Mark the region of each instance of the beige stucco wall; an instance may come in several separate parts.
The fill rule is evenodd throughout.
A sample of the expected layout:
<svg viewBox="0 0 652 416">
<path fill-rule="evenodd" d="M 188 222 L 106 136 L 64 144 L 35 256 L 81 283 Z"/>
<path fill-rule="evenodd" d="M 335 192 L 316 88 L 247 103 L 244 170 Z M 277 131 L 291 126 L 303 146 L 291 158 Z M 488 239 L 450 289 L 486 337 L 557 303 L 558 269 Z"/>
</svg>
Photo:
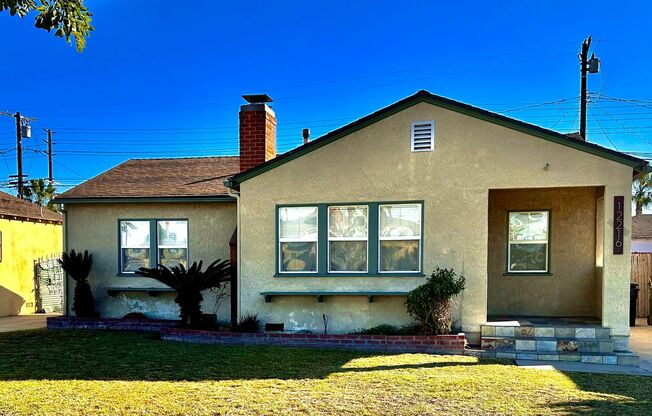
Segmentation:
<svg viewBox="0 0 652 416">
<path fill-rule="evenodd" d="M 314 316 L 330 313 L 330 329 L 340 333 L 382 322 L 392 323 L 408 321 L 403 307 L 381 308 L 382 303 L 366 304 L 366 298 L 328 298 L 323 304 L 294 297 L 267 304 L 259 293 L 263 291 L 353 291 L 368 290 L 399 291 L 412 289 L 423 282 L 423 278 L 379 277 L 275 278 L 275 204 L 291 203 L 358 202 L 393 200 L 424 200 L 424 265 L 427 272 L 438 266 L 453 267 L 467 276 L 468 287 L 457 301 L 454 315 L 465 331 L 477 333 L 487 317 L 487 294 L 488 189 L 578 186 L 605 186 L 605 248 L 611 245 L 614 195 L 629 195 L 632 169 L 605 159 L 425 103 L 420 103 L 358 131 L 344 138 L 251 179 L 241 184 L 240 265 L 240 314 L 258 313 L 264 322 L 285 322 L 287 326 L 322 331 Z M 604 260 L 604 294 L 611 297 L 601 305 L 604 322 L 618 333 L 628 334 L 627 313 L 629 270 L 629 243 L 626 238 L 625 254 L 617 257 L 606 252 Z M 433 119 L 437 122 L 435 151 L 418 153 L 410 153 L 410 122 Z M 628 211 L 625 216 L 625 231 L 628 239 L 631 220 Z"/>
<path fill-rule="evenodd" d="M 493 190 L 489 192 L 488 291 L 488 315 L 562 316 L 595 317 L 595 267 L 596 187 L 581 188 L 563 188 L 500 190 Z M 508 211 L 548 210 L 550 214 L 549 242 L 550 246 L 550 275 L 522 274 L 506 275 Z"/>
<path fill-rule="evenodd" d="M 35 297 L 34 261 L 41 258 L 58 256 L 62 250 L 62 226 L 58 224 L 51 224 L 28 221 L 0 219 L 0 228 L 2 248 L 0 267 L 0 316 L 5 316 L 32 313 L 36 312 Z"/>
<path fill-rule="evenodd" d="M 178 308 L 174 301 L 174 293 L 168 293 L 153 297 L 146 294 L 126 293 L 113 297 L 107 296 L 106 287 L 166 287 L 152 279 L 136 276 L 117 276 L 119 255 L 118 238 L 118 219 L 187 219 L 189 230 L 189 252 L 190 262 L 203 260 L 205 265 L 219 258 L 229 259 L 229 242 L 236 225 L 236 208 L 234 202 L 194 203 L 89 204 L 84 205 L 70 204 L 66 206 L 66 229 L 67 249 L 86 250 L 93 254 L 93 265 L 89 280 L 91 284 L 99 313 L 106 317 L 120 317 L 130 312 L 141 312 L 153 318 L 166 319 L 178 319 Z M 220 321 L 229 322 L 230 308 L 229 290 L 227 285 L 226 296 L 217 304 L 219 310 L 215 311 L 216 302 L 214 294 L 204 292 L 203 312 L 208 313 L 217 313 Z M 69 282 L 68 294 L 69 298 L 68 307 L 71 314 L 73 282 Z"/>
</svg>

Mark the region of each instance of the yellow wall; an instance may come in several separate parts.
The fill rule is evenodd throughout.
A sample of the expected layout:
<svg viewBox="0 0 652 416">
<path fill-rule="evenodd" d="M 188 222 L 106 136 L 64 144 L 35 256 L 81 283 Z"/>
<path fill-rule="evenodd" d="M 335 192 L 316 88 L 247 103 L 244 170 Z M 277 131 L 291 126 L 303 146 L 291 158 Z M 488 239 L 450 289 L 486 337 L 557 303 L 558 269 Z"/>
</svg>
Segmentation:
<svg viewBox="0 0 652 416">
<path fill-rule="evenodd" d="M 218 258 L 229 259 L 229 242 L 236 225 L 236 210 L 234 202 L 192 203 L 88 204 L 84 205 L 70 204 L 65 206 L 66 216 L 67 249 L 86 250 L 93 254 L 93 264 L 89 280 L 92 287 L 98 312 L 105 317 L 121 317 L 130 312 L 142 312 L 152 318 L 167 319 L 178 319 L 178 308 L 174 300 L 174 293 L 168 293 L 153 297 L 143 293 L 123 293 L 114 298 L 107 295 L 106 287 L 165 287 L 164 285 L 151 279 L 138 276 L 118 276 L 119 249 L 118 244 L 118 219 L 188 219 L 189 256 L 190 262 L 204 260 L 204 267 Z M 204 293 L 203 312 L 208 313 L 217 313 L 219 321 L 229 321 L 230 313 L 230 303 L 227 286 L 226 296 L 218 305 L 219 310 L 215 311 L 215 297 L 209 293 Z M 68 294 L 69 298 L 68 307 L 72 308 L 72 292 L 75 282 L 69 282 Z M 70 315 L 75 313 L 69 309 Z"/>
<path fill-rule="evenodd" d="M 424 265 L 426 273 L 438 266 L 453 267 L 467 277 L 467 289 L 455 302 L 454 319 L 465 332 L 477 334 L 486 317 L 487 306 L 489 189 L 556 187 L 604 186 L 605 200 L 603 290 L 602 314 L 604 324 L 616 335 L 628 335 L 627 311 L 629 279 L 630 204 L 625 204 L 625 255 L 611 255 L 613 195 L 629 195 L 633 170 L 624 165 L 426 103 L 419 103 L 339 140 L 251 179 L 241 184 L 240 225 L 240 314 L 258 313 L 264 322 L 285 322 L 288 327 L 304 327 L 318 331 L 322 330 L 318 317 L 330 311 L 330 328 L 336 332 L 344 332 L 382 322 L 393 323 L 404 322 L 408 319 L 400 302 L 386 309 L 381 302 L 368 304 L 365 298 L 329 298 L 323 303 L 296 298 L 265 303 L 260 291 L 360 291 L 367 290 L 400 291 L 409 290 L 424 282 L 423 278 L 393 277 L 375 277 L 275 278 L 275 204 L 424 200 Z M 419 120 L 436 120 L 436 149 L 431 152 L 411 153 L 410 148 L 410 123 Z"/>
<path fill-rule="evenodd" d="M 488 300 L 488 315 L 560 316 L 596 317 L 595 259 L 596 197 L 596 187 L 566 188 L 499 190 L 490 191 L 489 198 Z M 530 211 L 547 209 L 550 213 L 549 243 L 550 247 L 550 275 L 506 274 L 508 211 Z"/>
<path fill-rule="evenodd" d="M 44 257 L 61 255 L 62 249 L 62 225 L 57 225 L 24 221 L 0 219 L 0 230 L 2 234 L 2 260 L 0 264 L 0 316 L 34 313 L 36 309 L 34 289 L 34 260 Z"/>
</svg>

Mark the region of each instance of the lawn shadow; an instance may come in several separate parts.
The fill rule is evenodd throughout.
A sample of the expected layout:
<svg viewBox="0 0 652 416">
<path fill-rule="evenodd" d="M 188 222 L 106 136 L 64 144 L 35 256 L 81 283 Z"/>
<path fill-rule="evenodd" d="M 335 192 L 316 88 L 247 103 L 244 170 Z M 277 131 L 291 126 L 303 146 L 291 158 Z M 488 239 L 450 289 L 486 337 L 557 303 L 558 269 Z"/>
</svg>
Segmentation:
<svg viewBox="0 0 652 416">
<path fill-rule="evenodd" d="M 139 333 L 100 331 L 40 331 L 0 334 L 0 381 L 19 380 L 117 380 L 176 381 L 288 379 L 321 379 L 336 373 L 381 371 L 403 369 L 434 368 L 496 364 L 491 361 L 473 361 L 454 357 L 421 364 L 400 363 L 393 365 L 367 366 L 363 368 L 347 366 L 354 359 L 380 355 L 374 352 L 259 346 L 222 346 L 191 344 L 160 341 L 157 336 Z"/>
<path fill-rule="evenodd" d="M 581 391 L 597 394 L 597 398 L 586 400 L 572 400 L 548 405 L 563 414 L 592 415 L 652 415 L 652 378 L 644 376 L 635 376 L 616 374 L 598 374 L 571 372 L 564 372 L 564 375 L 572 381 Z M 636 382 L 637 378 L 641 382 Z"/>
</svg>

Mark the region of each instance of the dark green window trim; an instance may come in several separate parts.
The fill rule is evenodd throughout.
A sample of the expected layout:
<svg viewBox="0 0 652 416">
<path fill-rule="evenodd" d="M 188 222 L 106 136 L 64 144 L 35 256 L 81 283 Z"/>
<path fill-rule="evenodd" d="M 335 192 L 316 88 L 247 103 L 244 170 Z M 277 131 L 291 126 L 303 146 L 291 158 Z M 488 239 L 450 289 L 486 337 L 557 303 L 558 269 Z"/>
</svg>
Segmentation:
<svg viewBox="0 0 652 416">
<path fill-rule="evenodd" d="M 553 276 L 552 267 L 552 253 L 551 249 L 552 243 L 552 210 L 549 208 L 545 208 L 541 209 L 524 209 L 508 210 L 506 217 L 506 237 L 505 256 L 505 268 L 502 276 L 521 276 L 525 277 L 530 276 Z M 510 227 L 509 218 L 511 213 L 522 213 L 525 212 L 548 212 L 548 223 L 547 262 L 547 271 L 531 271 L 515 272 L 509 270 L 509 264 L 510 260 L 509 255 L 509 247 L 510 243 L 509 228 Z"/>
<path fill-rule="evenodd" d="M 423 267 L 424 253 L 424 217 L 425 205 L 423 200 L 406 200 L 404 201 L 355 202 L 308 203 L 296 204 L 276 204 L 275 209 L 275 272 L 274 277 L 405 277 L 424 277 Z M 379 272 L 379 259 L 380 241 L 378 236 L 379 218 L 379 205 L 392 205 L 393 204 L 419 204 L 421 208 L 421 231 L 419 261 L 419 271 L 396 272 Z M 368 205 L 368 263 L 367 272 L 329 272 L 328 255 L 328 207 L 335 206 L 355 206 Z M 279 229 L 280 225 L 279 210 L 288 207 L 317 207 L 318 236 L 317 241 L 317 272 L 280 272 L 280 250 Z"/>
<path fill-rule="evenodd" d="M 126 272 L 122 271 L 122 257 L 121 234 L 121 229 L 120 224 L 124 221 L 136 221 L 149 222 L 150 232 L 150 261 L 149 268 L 155 268 L 158 264 L 159 257 L 158 248 L 158 236 L 157 223 L 161 221 L 185 221 L 187 224 L 187 258 L 188 263 L 189 265 L 191 256 L 190 245 L 190 228 L 188 218 L 119 218 L 117 222 L 117 231 L 118 255 L 117 272 L 116 276 L 123 277 L 130 277 L 139 276 L 134 272 Z"/>
</svg>

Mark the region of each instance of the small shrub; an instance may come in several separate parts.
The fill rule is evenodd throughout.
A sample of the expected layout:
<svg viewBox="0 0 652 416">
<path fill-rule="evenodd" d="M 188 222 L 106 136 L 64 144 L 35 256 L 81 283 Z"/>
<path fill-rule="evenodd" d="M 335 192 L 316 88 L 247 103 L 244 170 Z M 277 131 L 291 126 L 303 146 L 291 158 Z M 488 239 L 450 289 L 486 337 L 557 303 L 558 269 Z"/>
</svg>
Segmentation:
<svg viewBox="0 0 652 416">
<path fill-rule="evenodd" d="M 399 327 L 387 324 L 383 324 L 371 328 L 363 329 L 357 331 L 352 334 L 357 335 L 418 335 L 421 331 L 421 327 L 418 325 L 406 325 Z"/>
<path fill-rule="evenodd" d="M 76 283 L 74 290 L 73 309 L 77 317 L 93 318 L 98 316 L 94 304 L 94 299 L 88 279 L 92 265 L 92 255 L 85 251 L 83 253 L 78 253 L 73 249 L 68 253 L 64 252 L 58 261 L 62 268 Z"/>
<path fill-rule="evenodd" d="M 232 328 L 233 332 L 250 333 L 255 333 L 259 331 L 260 325 L 260 321 L 256 314 L 248 315 L 242 318 L 241 319 L 236 326 Z"/>
<path fill-rule="evenodd" d="M 425 333 L 436 335 L 450 334 L 452 321 L 451 312 L 452 297 L 457 295 L 463 291 L 465 287 L 465 280 L 464 276 L 459 275 L 452 269 L 443 269 L 437 268 L 431 275 L 424 284 L 416 288 L 409 293 L 406 300 L 407 311 L 413 317 L 421 323 L 422 328 Z"/>
</svg>

